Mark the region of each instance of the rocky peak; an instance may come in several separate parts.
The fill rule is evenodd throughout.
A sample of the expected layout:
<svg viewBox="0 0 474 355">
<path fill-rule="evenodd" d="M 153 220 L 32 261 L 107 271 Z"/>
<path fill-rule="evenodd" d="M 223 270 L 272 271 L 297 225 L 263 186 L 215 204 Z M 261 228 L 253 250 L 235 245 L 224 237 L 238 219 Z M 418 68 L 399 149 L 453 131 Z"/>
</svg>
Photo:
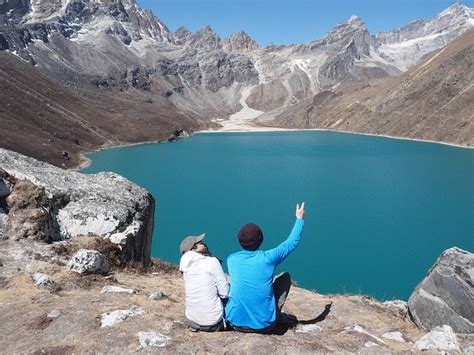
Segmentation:
<svg viewBox="0 0 474 355">
<path fill-rule="evenodd" d="M 418 20 L 414 21 L 408 25 L 391 31 L 378 33 L 376 37 L 379 42 L 391 43 L 396 42 L 429 36 L 433 36 L 433 38 L 446 34 L 449 35 L 454 33 L 456 37 L 469 28 L 474 27 L 474 12 L 472 8 L 469 8 L 462 4 L 456 3 L 443 11 L 433 18 L 426 20 Z"/>
<path fill-rule="evenodd" d="M 226 51 L 238 51 L 247 52 L 255 50 L 260 48 L 256 41 L 253 40 L 248 34 L 242 31 L 235 33 L 223 40 L 223 49 Z"/>
<path fill-rule="evenodd" d="M 204 49 L 213 50 L 221 48 L 221 41 L 219 36 L 214 32 L 210 26 L 206 26 L 193 34 L 191 42 L 189 44 L 193 46 L 194 48 L 199 49 Z"/>
<path fill-rule="evenodd" d="M 321 40 L 313 41 L 309 46 L 311 49 L 322 45 L 330 48 L 334 50 L 339 51 L 351 44 L 351 42 L 355 42 L 356 45 L 361 45 L 364 47 L 368 47 L 368 42 L 372 42 L 372 38 L 368 32 L 366 25 L 359 17 L 353 15 L 348 20 L 337 25 Z M 363 51 L 367 53 L 367 50 Z"/>
<path fill-rule="evenodd" d="M 363 55 L 368 56 L 370 53 L 370 47 L 374 47 L 374 42 L 373 38 L 369 33 L 365 24 L 359 17 L 353 15 L 346 21 L 335 26 L 318 44 L 324 44 L 328 50 L 339 52 L 348 52 L 356 59 L 360 59 Z"/>
<path fill-rule="evenodd" d="M 182 26 L 181 26 L 173 33 L 174 42 L 179 45 L 184 45 L 189 42 L 192 38 L 193 34 L 190 30 Z"/>
<path fill-rule="evenodd" d="M 474 26 L 474 10 L 458 3 L 448 8 L 433 18 L 426 20 L 417 20 L 401 28 L 386 32 L 378 33 L 375 38 L 379 51 L 384 57 L 395 64 L 400 70 L 405 71 L 426 54 L 434 51 L 444 46 Z"/>
<path fill-rule="evenodd" d="M 143 10 L 132 0 L 109 0 L 105 1 L 97 0 L 32 0 L 31 5 L 21 20 L 21 25 L 38 29 L 38 25 L 57 28 L 58 26 L 63 29 L 62 34 L 67 33 L 67 37 L 74 37 L 77 32 L 88 33 L 88 38 L 81 38 L 86 41 L 95 41 L 97 35 L 101 32 L 117 36 L 123 43 L 128 44 L 133 40 L 140 40 L 144 36 L 148 36 L 159 41 L 172 42 L 172 36 L 167 27 L 148 10 Z M 28 0 L 0 0 L 1 1 L 24 1 L 28 2 Z"/>
<path fill-rule="evenodd" d="M 350 26 L 353 27 L 357 28 L 361 27 L 365 27 L 365 25 L 361 18 L 355 15 L 352 15 L 345 23 Z"/>
<path fill-rule="evenodd" d="M 473 10 L 470 8 L 461 3 L 455 3 L 443 11 L 439 14 L 436 16 L 439 18 L 446 16 L 461 17 L 465 17 L 472 18 L 473 14 Z"/>
</svg>

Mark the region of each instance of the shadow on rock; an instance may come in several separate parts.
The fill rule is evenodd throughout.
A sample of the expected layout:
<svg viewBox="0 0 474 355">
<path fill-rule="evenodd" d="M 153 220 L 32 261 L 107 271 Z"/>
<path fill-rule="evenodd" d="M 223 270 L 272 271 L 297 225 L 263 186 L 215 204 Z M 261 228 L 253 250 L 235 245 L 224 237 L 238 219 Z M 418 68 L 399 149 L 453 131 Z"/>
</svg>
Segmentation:
<svg viewBox="0 0 474 355">
<path fill-rule="evenodd" d="M 270 334 L 277 335 L 284 335 L 289 329 L 293 329 L 299 324 L 306 325 L 311 324 L 315 324 L 324 321 L 328 314 L 330 313 L 332 305 L 332 302 L 326 305 L 324 311 L 313 319 L 305 320 L 300 320 L 295 316 L 290 314 L 282 313 L 281 316 L 281 321 L 277 325 L 275 329 Z"/>
</svg>

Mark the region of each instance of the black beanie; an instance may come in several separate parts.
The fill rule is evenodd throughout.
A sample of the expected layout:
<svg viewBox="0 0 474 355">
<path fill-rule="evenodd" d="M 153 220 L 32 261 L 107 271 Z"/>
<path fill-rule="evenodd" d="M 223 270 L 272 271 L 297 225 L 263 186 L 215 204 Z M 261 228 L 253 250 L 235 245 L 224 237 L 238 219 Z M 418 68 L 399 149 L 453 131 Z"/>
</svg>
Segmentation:
<svg viewBox="0 0 474 355">
<path fill-rule="evenodd" d="M 259 226 L 252 223 L 250 223 L 243 226 L 240 230 L 238 234 L 238 238 L 239 242 L 243 249 L 251 251 L 254 251 L 259 248 L 263 241 L 263 234 Z"/>
</svg>

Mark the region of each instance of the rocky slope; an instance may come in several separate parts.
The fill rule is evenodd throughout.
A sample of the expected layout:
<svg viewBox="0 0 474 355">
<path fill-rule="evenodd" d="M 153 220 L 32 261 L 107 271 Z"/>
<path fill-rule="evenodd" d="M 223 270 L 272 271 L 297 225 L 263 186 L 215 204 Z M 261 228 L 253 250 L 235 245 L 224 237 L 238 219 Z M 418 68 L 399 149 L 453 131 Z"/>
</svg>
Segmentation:
<svg viewBox="0 0 474 355">
<path fill-rule="evenodd" d="M 381 134 L 455 143 L 470 146 L 474 146 L 474 78 L 473 74 L 474 60 L 474 30 L 470 30 L 453 42 L 433 54 L 423 62 L 402 75 L 376 85 L 341 86 L 331 90 L 326 90 L 303 102 L 280 113 L 276 118 L 260 116 L 260 123 L 279 126 L 309 128 L 323 128 L 364 133 Z"/>
<path fill-rule="evenodd" d="M 355 16 L 336 26 L 323 38 L 307 44 L 261 47 L 242 31 L 222 40 L 209 26 L 193 33 L 183 27 L 172 33 L 152 12 L 142 9 L 132 0 L 99 1 L 95 0 L 3 0 L 0 6 L 0 53 L 3 64 L 1 74 L 6 105 L 2 109 L 1 119 L 5 126 L 21 126 L 26 134 L 24 138 L 12 130 L 0 132 L 3 146 L 43 158 L 42 154 L 57 165 L 74 163 L 61 161 L 57 153 L 82 151 L 101 146 L 166 138 L 174 128 L 192 129 L 212 126 L 214 121 L 227 118 L 244 107 L 264 112 L 260 120 L 276 119 L 272 124 L 302 128 L 300 121 L 290 119 L 293 115 L 303 116 L 329 91 L 339 92 L 342 86 L 347 91 L 357 92 L 361 85 L 372 85 L 407 71 L 428 55 L 449 43 L 474 25 L 473 10 L 461 4 L 455 4 L 432 19 L 417 21 L 400 29 L 374 35 L 370 34 L 362 20 Z M 356 121 L 346 120 L 346 129 L 406 136 L 408 128 L 389 128 L 376 117 L 369 116 L 367 124 L 362 126 Z M 448 120 L 443 125 L 453 134 L 439 138 L 452 142 L 465 143 L 466 128 Z M 419 138 L 436 135 L 439 128 L 414 119 L 421 127 L 411 135 Z M 384 111 L 389 115 L 413 110 L 409 106 L 393 107 L 386 105 Z M 458 110 L 471 110 L 463 102 L 454 101 L 449 105 Z M 312 124 L 317 127 L 319 121 L 332 119 L 321 114 Z M 415 110 L 416 117 L 424 114 L 423 107 Z M 421 97 L 415 96 L 410 101 L 416 106 Z M 77 148 L 76 138 L 85 144 Z M 55 141 L 57 149 L 52 148 L 49 140 Z M 420 96 L 430 92 L 425 86 Z M 280 120 L 282 113 L 287 117 L 284 123 Z M 58 129 L 71 124 L 71 129 Z M 31 64 L 28 70 L 22 61 Z M 46 86 L 51 86 L 48 96 Z M 38 149 L 45 142 L 45 149 Z"/>
<path fill-rule="evenodd" d="M 322 295 L 295 287 L 291 289 L 284 310 L 286 318 L 272 335 L 245 334 L 232 331 L 217 333 L 195 333 L 188 330 L 183 322 L 184 306 L 184 290 L 181 276 L 175 267 L 155 260 L 154 266 L 144 272 L 117 270 L 107 277 L 95 274 L 80 275 L 68 269 L 67 265 L 74 251 L 85 247 L 90 248 L 94 238 L 80 237 L 52 244 L 45 244 L 28 240 L 0 240 L 0 347 L 7 353 L 146 353 L 162 351 L 172 353 L 266 353 L 267 354 L 333 352 L 342 353 L 410 353 L 424 350 L 449 352 L 453 354 L 473 351 L 474 343 L 472 337 L 454 334 L 449 326 L 429 332 L 419 328 L 407 318 L 406 305 L 402 302 L 381 303 L 369 297 L 357 295 Z M 326 312 L 324 307 L 331 303 L 332 307 Z"/>
<path fill-rule="evenodd" d="M 184 116 L 167 100 L 161 96 L 153 97 L 145 92 L 137 92 L 133 94 L 126 92 L 108 92 L 95 88 L 90 88 L 86 91 L 62 86 L 27 63 L 8 53 L 0 51 L 0 99 L 2 103 L 0 109 L 0 146 L 61 166 L 76 166 L 81 162 L 77 153 L 96 149 L 100 147 L 159 140 L 166 140 L 176 128 L 185 128 L 191 131 L 199 127 L 199 123 Z"/>
</svg>

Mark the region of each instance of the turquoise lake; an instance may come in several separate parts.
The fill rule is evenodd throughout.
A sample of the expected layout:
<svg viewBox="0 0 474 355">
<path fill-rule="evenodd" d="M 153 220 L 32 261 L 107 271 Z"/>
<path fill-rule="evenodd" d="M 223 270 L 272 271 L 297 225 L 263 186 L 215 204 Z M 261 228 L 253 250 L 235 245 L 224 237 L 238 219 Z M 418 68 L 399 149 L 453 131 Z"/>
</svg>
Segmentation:
<svg viewBox="0 0 474 355">
<path fill-rule="evenodd" d="M 474 252 L 474 150 L 438 144 L 332 132 L 295 131 L 255 133 L 204 133 L 173 143 L 143 145 L 109 149 L 88 155 L 93 164 L 82 172 L 114 171 L 150 190 L 157 200 L 152 255 L 175 263 L 179 262 L 179 243 L 185 236 L 206 233 L 206 241 L 214 254 L 225 260 L 228 254 L 240 249 L 236 235 L 242 225 L 251 222 L 259 224 L 264 232 L 263 249 L 272 248 L 285 239 L 293 226 L 296 202 L 306 201 L 306 222 L 303 237 L 296 251 L 280 266 L 280 270 L 288 270 L 298 285 L 322 293 L 365 293 L 382 300 L 397 298 L 406 300 L 443 250 L 455 246 Z"/>
</svg>

